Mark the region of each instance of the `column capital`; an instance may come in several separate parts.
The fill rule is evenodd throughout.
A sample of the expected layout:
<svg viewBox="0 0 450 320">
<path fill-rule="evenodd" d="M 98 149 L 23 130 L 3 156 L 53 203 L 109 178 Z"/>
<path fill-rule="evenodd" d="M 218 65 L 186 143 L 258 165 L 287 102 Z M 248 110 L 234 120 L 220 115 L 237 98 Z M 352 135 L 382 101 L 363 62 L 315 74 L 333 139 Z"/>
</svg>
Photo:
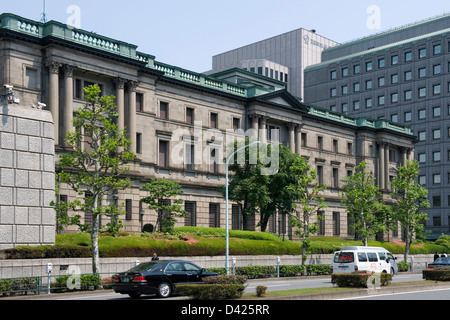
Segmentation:
<svg viewBox="0 0 450 320">
<path fill-rule="evenodd" d="M 129 90 L 132 92 L 136 92 L 137 86 L 138 88 L 139 83 L 138 81 L 130 80 L 128 82 L 127 80 L 127 85 Z"/>
<path fill-rule="evenodd" d="M 73 77 L 73 73 L 77 68 L 76 66 L 68 65 L 66 64 L 62 66 L 63 68 L 64 73 L 65 77 Z"/>
<path fill-rule="evenodd" d="M 49 69 L 50 73 L 57 74 L 59 74 L 59 70 L 62 65 L 63 64 L 59 62 L 54 60 L 47 60 L 45 64 Z"/>
<path fill-rule="evenodd" d="M 119 89 L 125 89 L 125 86 L 127 82 L 127 80 L 123 78 L 119 77 L 115 79 L 114 82 L 118 90 Z"/>
</svg>

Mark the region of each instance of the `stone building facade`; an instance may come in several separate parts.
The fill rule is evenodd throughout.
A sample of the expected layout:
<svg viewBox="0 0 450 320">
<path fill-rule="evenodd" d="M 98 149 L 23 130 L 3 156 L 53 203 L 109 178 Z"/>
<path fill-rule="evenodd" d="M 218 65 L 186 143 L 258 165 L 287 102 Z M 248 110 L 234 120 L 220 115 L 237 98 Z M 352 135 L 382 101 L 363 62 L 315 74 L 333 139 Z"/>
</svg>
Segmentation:
<svg viewBox="0 0 450 320">
<path fill-rule="evenodd" d="M 126 215 L 121 218 L 128 232 L 139 232 L 146 223 L 155 224 L 156 214 L 143 206 L 139 200 L 147 195 L 142 186 L 151 179 L 164 178 L 179 182 L 183 189 L 184 209 L 189 212 L 187 217 L 179 220 L 177 225 L 192 225 L 204 227 L 225 227 L 225 200 L 217 187 L 225 185 L 225 166 L 223 160 L 229 140 L 244 132 L 264 142 L 281 143 L 307 159 L 314 169 L 318 170 L 320 183 L 328 185 L 325 195 L 328 207 L 321 213 L 324 217 L 319 234 L 345 237 L 349 236 L 347 215 L 338 196 L 344 178 L 363 160 L 367 161 L 371 171 L 387 179 L 396 167 L 413 158 L 415 138 L 409 128 L 391 124 L 383 120 L 357 119 L 305 105 L 287 91 L 284 83 L 250 72 L 234 69 L 213 75 L 200 74 L 156 61 L 154 56 L 138 52 L 136 46 L 81 30 L 76 30 L 54 21 L 43 24 L 10 14 L 2 14 L 0 18 L 0 58 L 4 67 L 0 70 L 0 85 L 11 83 L 24 104 L 29 106 L 43 101 L 53 116 L 56 154 L 66 151 L 64 147 L 64 136 L 71 129 L 74 111 L 83 104 L 82 88 L 90 84 L 99 84 L 104 95 L 115 95 L 119 113 L 118 127 L 126 129 L 133 143 L 131 147 L 136 156 L 127 175 L 133 180 L 133 188 L 118 193 L 118 199 L 109 198 L 104 201 L 125 203 Z M 243 229 L 239 206 L 231 203 L 228 222 L 233 229 Z M 269 231 L 290 236 L 293 232 L 284 226 L 288 224 L 274 216 L 269 225 Z M 61 200 L 77 197 L 75 192 L 61 185 Z M 258 217 L 247 227 L 258 231 Z M 382 146 L 377 153 L 376 145 Z"/>
</svg>

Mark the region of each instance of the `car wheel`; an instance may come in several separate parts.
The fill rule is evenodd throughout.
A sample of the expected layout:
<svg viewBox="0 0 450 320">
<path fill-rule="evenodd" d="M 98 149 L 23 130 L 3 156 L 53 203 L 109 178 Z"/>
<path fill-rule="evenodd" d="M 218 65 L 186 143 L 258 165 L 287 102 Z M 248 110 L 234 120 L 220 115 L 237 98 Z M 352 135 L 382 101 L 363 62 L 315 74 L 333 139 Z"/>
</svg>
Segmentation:
<svg viewBox="0 0 450 320">
<path fill-rule="evenodd" d="M 132 293 L 128 293 L 128 294 L 131 298 L 136 299 L 140 298 L 141 294 L 142 293 L 134 292 Z"/>
<path fill-rule="evenodd" d="M 157 295 L 162 298 L 166 298 L 170 296 L 172 292 L 171 284 L 164 282 L 158 286 Z"/>
</svg>

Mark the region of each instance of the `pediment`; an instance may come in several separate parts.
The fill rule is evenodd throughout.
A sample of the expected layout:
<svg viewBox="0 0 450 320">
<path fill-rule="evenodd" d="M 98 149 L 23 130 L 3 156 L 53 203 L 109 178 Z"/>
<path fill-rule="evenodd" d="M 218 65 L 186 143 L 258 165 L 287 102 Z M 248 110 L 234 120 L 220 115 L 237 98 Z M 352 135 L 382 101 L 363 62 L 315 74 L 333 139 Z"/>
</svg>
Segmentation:
<svg viewBox="0 0 450 320">
<path fill-rule="evenodd" d="M 300 101 L 285 90 L 280 90 L 268 94 L 256 97 L 253 99 L 257 102 L 270 104 L 272 105 L 281 106 L 285 108 L 293 109 L 297 111 L 308 112 L 309 108 Z"/>
</svg>

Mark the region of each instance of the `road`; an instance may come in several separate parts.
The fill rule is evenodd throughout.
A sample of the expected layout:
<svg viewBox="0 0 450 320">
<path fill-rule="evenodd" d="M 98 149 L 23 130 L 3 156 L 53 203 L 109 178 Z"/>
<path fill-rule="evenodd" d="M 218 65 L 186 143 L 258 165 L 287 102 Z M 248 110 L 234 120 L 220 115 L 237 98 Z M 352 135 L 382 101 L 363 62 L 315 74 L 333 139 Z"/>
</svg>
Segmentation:
<svg viewBox="0 0 450 320">
<path fill-rule="evenodd" d="M 280 291 L 296 289 L 316 288 L 325 287 L 332 287 L 331 278 L 330 276 L 325 276 L 321 277 L 309 277 L 287 278 L 275 278 L 269 279 L 249 280 L 247 283 L 246 293 L 254 293 L 257 286 L 262 285 L 268 287 L 267 291 Z M 75 294 L 58 298 L 56 294 L 52 299 L 57 300 L 131 300 L 127 295 L 121 295 L 108 291 L 103 291 L 97 294 L 95 292 L 87 294 L 79 293 L 81 294 Z M 393 277 L 393 283 L 397 282 L 420 281 L 422 280 L 422 274 L 400 274 Z M 156 297 L 148 296 L 144 296 L 140 299 L 158 300 Z"/>
<path fill-rule="evenodd" d="M 427 300 L 434 300 L 432 301 L 441 300 L 450 300 L 450 289 L 446 288 L 447 289 L 441 289 L 421 291 L 408 292 L 391 294 L 382 294 L 370 296 L 362 297 L 357 297 L 342 299 L 338 300 L 390 300 L 388 301 L 397 300 L 406 300 L 411 301 L 418 300 L 422 301 Z"/>
</svg>

